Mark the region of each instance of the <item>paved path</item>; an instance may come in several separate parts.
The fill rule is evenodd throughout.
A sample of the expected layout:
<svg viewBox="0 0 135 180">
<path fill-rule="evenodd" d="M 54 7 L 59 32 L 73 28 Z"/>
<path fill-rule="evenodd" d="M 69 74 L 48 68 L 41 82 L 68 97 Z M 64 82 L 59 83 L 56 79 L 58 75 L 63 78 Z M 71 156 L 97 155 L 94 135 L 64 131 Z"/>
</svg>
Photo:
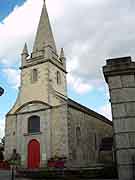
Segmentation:
<svg viewBox="0 0 135 180">
<path fill-rule="evenodd" d="M 11 172 L 9 171 L 0 170 L 0 180 L 11 180 Z M 29 180 L 31 179 L 21 178 L 15 178 L 15 180 Z M 97 180 L 95 179 L 90 179 L 93 180 Z M 82 180 L 84 179 L 79 179 Z M 41 179 L 40 178 L 40 180 L 41 180 Z M 44 178 L 44 180 L 45 180 L 45 179 Z M 47 180 L 47 179 L 46 178 L 46 180 Z M 103 180 L 103 179 L 102 178 L 102 180 Z M 107 180 L 107 179 L 106 178 L 106 180 Z M 109 179 L 108 178 L 108 180 L 109 180 Z M 111 180 L 112 180 L 112 179 L 111 178 Z M 116 179 L 115 178 L 115 180 L 116 180 Z"/>
<path fill-rule="evenodd" d="M 0 180 L 11 180 L 11 172 L 9 171 L 0 170 Z M 21 178 L 15 178 L 15 180 L 27 180 L 29 179 Z"/>
</svg>

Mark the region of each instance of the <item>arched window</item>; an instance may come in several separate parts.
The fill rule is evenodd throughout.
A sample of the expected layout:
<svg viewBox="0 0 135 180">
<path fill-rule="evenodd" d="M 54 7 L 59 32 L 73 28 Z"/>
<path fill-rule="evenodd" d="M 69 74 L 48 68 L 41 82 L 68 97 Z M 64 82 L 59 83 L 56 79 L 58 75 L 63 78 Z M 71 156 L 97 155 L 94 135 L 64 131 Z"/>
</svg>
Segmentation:
<svg viewBox="0 0 135 180">
<path fill-rule="evenodd" d="M 38 116 L 32 116 L 28 118 L 28 133 L 35 133 L 40 132 L 40 117 Z"/>
<path fill-rule="evenodd" d="M 59 71 L 57 71 L 57 84 L 61 84 L 61 75 Z"/>
<path fill-rule="evenodd" d="M 31 78 L 31 82 L 33 83 L 37 81 L 38 79 L 38 73 L 37 69 L 32 69 Z"/>
<path fill-rule="evenodd" d="M 81 131 L 80 127 L 77 127 L 76 130 L 76 139 L 77 145 L 80 145 L 81 137 Z"/>
</svg>

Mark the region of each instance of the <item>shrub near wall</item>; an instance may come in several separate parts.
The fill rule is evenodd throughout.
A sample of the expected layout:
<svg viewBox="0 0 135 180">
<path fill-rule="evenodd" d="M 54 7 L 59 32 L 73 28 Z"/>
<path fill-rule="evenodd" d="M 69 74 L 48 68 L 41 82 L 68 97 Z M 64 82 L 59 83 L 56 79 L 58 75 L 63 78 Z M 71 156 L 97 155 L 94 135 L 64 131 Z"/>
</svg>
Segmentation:
<svg viewBox="0 0 135 180">
<path fill-rule="evenodd" d="M 9 170 L 10 168 L 10 166 L 8 162 L 6 161 L 0 161 L 0 169 Z"/>
</svg>

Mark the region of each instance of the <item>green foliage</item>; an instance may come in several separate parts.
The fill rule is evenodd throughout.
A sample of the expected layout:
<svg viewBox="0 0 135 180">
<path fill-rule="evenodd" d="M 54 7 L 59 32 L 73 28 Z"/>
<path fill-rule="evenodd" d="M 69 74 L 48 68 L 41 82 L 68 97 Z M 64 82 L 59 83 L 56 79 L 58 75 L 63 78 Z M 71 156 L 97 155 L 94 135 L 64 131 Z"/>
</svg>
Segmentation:
<svg viewBox="0 0 135 180">
<path fill-rule="evenodd" d="M 10 160 L 7 162 L 11 165 L 15 165 L 16 166 L 20 165 L 20 161 L 18 160 Z"/>
<path fill-rule="evenodd" d="M 4 150 L 0 149 L 0 161 L 3 161 L 4 159 L 3 151 Z"/>
<path fill-rule="evenodd" d="M 115 164 L 111 166 L 108 166 L 104 167 L 104 168 L 101 174 L 103 178 L 117 178 L 118 177 L 117 170 L 117 166 Z"/>
</svg>

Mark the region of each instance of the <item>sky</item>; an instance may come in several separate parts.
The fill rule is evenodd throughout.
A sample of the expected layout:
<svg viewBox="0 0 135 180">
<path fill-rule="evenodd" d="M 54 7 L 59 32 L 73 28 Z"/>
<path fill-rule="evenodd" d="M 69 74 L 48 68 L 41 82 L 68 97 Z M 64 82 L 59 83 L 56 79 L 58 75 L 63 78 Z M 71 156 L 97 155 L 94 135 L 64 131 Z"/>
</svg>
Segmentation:
<svg viewBox="0 0 135 180">
<path fill-rule="evenodd" d="M 111 109 L 109 101 L 109 95 L 108 88 L 103 76 L 102 67 L 106 63 L 106 59 L 114 57 L 127 56 L 131 56 L 134 60 L 135 52 L 135 32 L 134 34 L 135 26 L 135 0 L 64 0 L 46 0 L 47 7 L 57 47 L 58 52 L 62 46 L 64 48 L 67 61 L 67 69 L 68 73 L 67 77 L 68 83 L 68 94 L 70 98 L 111 119 Z M 20 63 L 20 55 L 25 42 L 27 42 L 29 48 L 29 52 L 31 52 L 32 47 L 41 11 L 43 0 L 5 0 L 7 1 L 0 0 L 0 84 L 5 90 L 4 95 L 0 97 L 0 136 L 1 138 L 4 134 L 5 114 L 7 113 L 15 102 L 20 82 L 20 73 L 19 69 Z"/>
</svg>

